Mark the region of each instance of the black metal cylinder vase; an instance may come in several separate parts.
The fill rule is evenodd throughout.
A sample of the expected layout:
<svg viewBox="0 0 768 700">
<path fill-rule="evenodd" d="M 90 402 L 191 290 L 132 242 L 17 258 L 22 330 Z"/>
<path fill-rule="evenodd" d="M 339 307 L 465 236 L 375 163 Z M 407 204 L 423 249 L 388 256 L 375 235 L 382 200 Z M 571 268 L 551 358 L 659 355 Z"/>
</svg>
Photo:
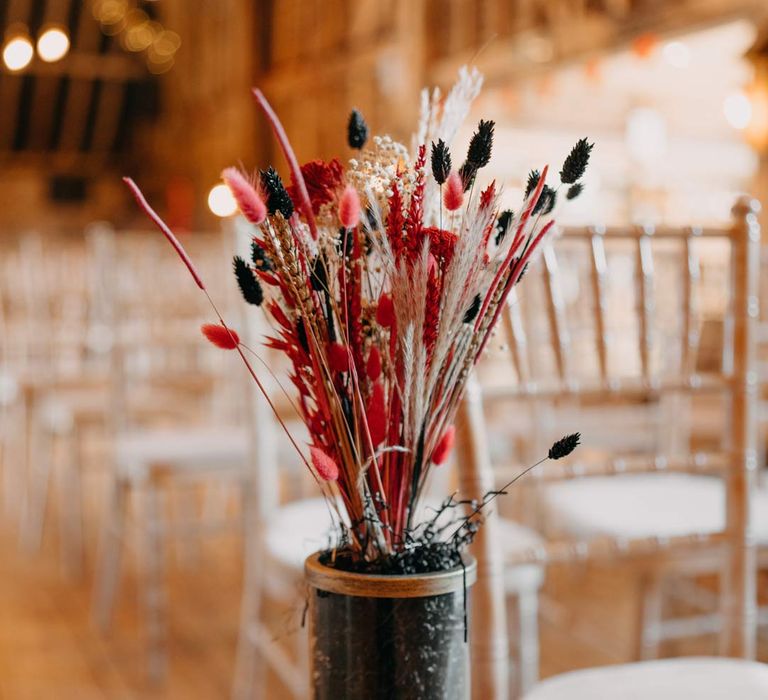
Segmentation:
<svg viewBox="0 0 768 700">
<path fill-rule="evenodd" d="M 398 576 L 372 575 L 345 572 L 323 565 L 316 553 L 306 560 L 305 571 L 309 589 L 309 621 L 311 686 L 315 700 L 468 700 L 470 692 L 469 644 L 466 640 L 469 604 L 469 591 L 476 578 L 476 562 L 467 556 L 464 566 L 440 573 Z"/>
</svg>

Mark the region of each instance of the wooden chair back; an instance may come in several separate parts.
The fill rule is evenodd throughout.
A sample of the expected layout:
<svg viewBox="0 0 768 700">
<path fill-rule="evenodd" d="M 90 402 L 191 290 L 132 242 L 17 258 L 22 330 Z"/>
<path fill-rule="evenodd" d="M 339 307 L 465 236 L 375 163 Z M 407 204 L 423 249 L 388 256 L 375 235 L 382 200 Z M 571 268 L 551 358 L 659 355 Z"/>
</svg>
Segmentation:
<svg viewBox="0 0 768 700">
<path fill-rule="evenodd" d="M 524 409 L 514 417 L 532 416 L 525 429 L 539 433 L 527 457 L 541 457 L 556 436 L 546 432 L 550 412 L 564 406 L 600 406 L 607 417 L 619 403 L 660 406 L 671 400 L 673 408 L 660 423 L 688 431 L 687 409 L 689 400 L 708 395 L 722 395 L 727 409 L 722 449 L 691 452 L 688 434 L 672 450 L 669 439 L 651 440 L 651 453 L 612 449 L 605 458 L 585 464 L 579 459 L 549 463 L 519 482 L 523 488 L 538 488 L 554 480 L 636 472 L 672 471 L 719 475 L 725 480 L 726 520 L 723 532 L 617 541 L 609 538 L 556 541 L 518 556 L 517 563 L 560 561 L 658 552 L 680 548 L 719 547 L 726 555 L 725 584 L 722 591 L 723 647 L 728 655 L 750 657 L 754 655 L 756 614 L 754 541 L 750 530 L 749 495 L 754 485 L 756 466 L 756 324 L 758 312 L 759 233 L 757 202 L 743 197 L 734 207 L 732 225 L 721 228 L 659 228 L 647 227 L 566 229 L 546 248 L 511 301 L 503 322 L 508 344 L 506 359 L 493 352 L 485 369 L 481 365 L 482 405 L 478 392 L 470 393 L 463 409 L 469 420 L 459 464 L 467 495 L 479 499 L 493 481 L 483 411 L 491 415 L 499 403 L 518 402 Z M 480 565 L 474 600 L 475 624 L 481 632 L 476 674 L 490 680 L 497 677 L 503 627 L 488 621 L 503 605 L 500 550 L 481 535 L 474 548 Z M 707 361 L 702 332 L 721 326 L 721 345 L 715 349 L 719 362 Z M 564 255 L 571 246 L 586 249 L 586 262 L 579 266 Z M 503 697 L 504 691 L 487 682 L 482 697 Z M 674 295 L 660 288 L 662 270 L 673 281 Z M 671 264 L 663 250 L 676 252 L 678 262 Z M 618 258 L 611 258 L 616 247 L 622 251 Z M 506 412 L 505 425 L 515 424 Z M 493 522 L 485 537 L 493 538 Z"/>
</svg>

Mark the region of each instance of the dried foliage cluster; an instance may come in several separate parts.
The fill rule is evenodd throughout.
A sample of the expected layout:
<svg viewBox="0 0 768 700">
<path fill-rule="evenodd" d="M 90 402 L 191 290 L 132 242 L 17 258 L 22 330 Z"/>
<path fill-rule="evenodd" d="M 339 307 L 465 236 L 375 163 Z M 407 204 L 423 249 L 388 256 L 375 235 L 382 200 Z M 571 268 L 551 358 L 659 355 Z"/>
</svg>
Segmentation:
<svg viewBox="0 0 768 700">
<path fill-rule="evenodd" d="M 454 417 L 468 378 L 487 343 L 508 296 L 551 231 L 558 190 L 546 183 L 548 168 L 532 172 L 518 213 L 500 210 L 497 184 L 479 185 L 480 174 L 493 155 L 494 121 L 480 121 L 461 166 L 455 168 L 450 146 L 483 82 L 477 71 L 462 69 L 455 87 L 444 97 L 437 91 L 423 93 L 421 119 L 412 150 L 384 135 L 371 138 L 362 114 L 353 110 L 347 126 L 348 145 L 357 151 L 345 166 L 338 159 L 298 164 L 279 121 L 258 89 L 253 92 L 273 127 L 291 168 L 289 185 L 271 167 L 252 178 L 233 168 L 222 174 L 253 232 L 250 260 L 236 256 L 233 267 L 244 300 L 265 310 L 273 331 L 264 344 L 288 356 L 297 409 L 313 440 L 302 458 L 322 488 L 343 527 L 345 557 L 360 562 L 397 562 L 396 571 L 424 568 L 408 563 L 425 542 L 433 553 L 445 550 L 449 561 L 472 534 L 480 504 L 467 516 L 456 517 L 457 527 L 413 521 L 432 469 L 446 462 L 454 442 Z M 569 198 L 578 195 L 592 146 L 581 139 L 564 162 L 559 178 Z M 219 315 L 219 325 L 207 325 L 203 332 L 215 344 L 238 351 L 259 383 L 248 357 L 251 353 Z M 135 190 L 140 202 L 175 245 L 201 288 L 202 282 L 177 241 Z M 579 436 L 571 436 L 548 456 L 557 459 L 575 447 Z M 449 498 L 441 511 L 457 505 Z"/>
</svg>

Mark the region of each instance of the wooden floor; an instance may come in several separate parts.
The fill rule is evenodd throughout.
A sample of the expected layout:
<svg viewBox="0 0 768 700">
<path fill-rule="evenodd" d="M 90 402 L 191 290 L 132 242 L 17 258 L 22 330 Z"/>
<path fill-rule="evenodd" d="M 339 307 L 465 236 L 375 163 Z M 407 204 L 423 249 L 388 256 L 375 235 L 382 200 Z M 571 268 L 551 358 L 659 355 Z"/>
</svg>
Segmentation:
<svg viewBox="0 0 768 700">
<path fill-rule="evenodd" d="M 227 535 L 205 545 L 197 562 L 183 567 L 169 558 L 169 667 L 166 682 L 153 686 L 146 679 L 133 564 L 129 560 L 112 633 L 106 638 L 89 621 L 90 585 L 89 570 L 81 581 L 68 580 L 60 571 L 55 533 L 48 533 L 42 551 L 33 555 L 21 553 L 11 526 L 7 523 L 0 528 L 0 700 L 87 700 L 101 698 L 168 698 L 209 700 L 228 697 L 233 668 L 241 577 L 238 536 Z M 571 669 L 631 660 L 635 612 L 634 581 L 627 573 L 568 567 L 551 570 L 545 589 L 541 624 L 542 676 Z M 713 654 L 715 641 L 706 638 L 667 648 L 666 653 Z M 286 697 L 275 685 L 271 697 Z M 768 647 L 761 647 L 762 658 L 768 658 Z"/>
</svg>

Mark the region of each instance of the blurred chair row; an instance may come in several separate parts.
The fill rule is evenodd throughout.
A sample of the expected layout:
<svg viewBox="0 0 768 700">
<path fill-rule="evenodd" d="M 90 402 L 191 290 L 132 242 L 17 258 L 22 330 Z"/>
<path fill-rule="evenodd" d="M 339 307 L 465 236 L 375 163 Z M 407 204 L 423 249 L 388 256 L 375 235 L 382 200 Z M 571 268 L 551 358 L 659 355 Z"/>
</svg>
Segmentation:
<svg viewBox="0 0 768 700">
<path fill-rule="evenodd" d="M 747 656 L 753 654 L 755 610 L 754 536 L 768 542 L 767 495 L 756 483 L 754 332 L 758 234 L 751 202 L 735 207 L 733 227 L 707 230 L 567 230 L 546 251 L 511 302 L 503 327 L 462 409 L 467 429 L 457 451 L 458 480 L 466 496 L 479 497 L 542 456 L 561 434 L 582 431 L 584 445 L 571 464 L 545 464 L 520 481 L 480 531 L 476 545 L 481 575 L 474 594 L 473 664 L 477 698 L 515 696 L 533 686 L 538 676 L 538 599 L 548 563 L 575 561 L 632 567 L 640 586 L 637 657 L 653 657 L 663 639 L 684 634 L 721 633 L 721 652 Z M 105 470 L 109 488 L 98 492 L 102 515 L 84 528 L 101 539 L 95 575 L 94 616 L 104 628 L 109 624 L 130 524 L 136 525 L 151 676 L 161 678 L 164 668 L 164 542 L 172 535 L 193 555 L 197 535 L 244 524 L 244 588 L 234 688 L 235 698 L 263 696 L 267 666 L 294 697 L 307 694 L 306 641 L 298 631 L 291 649 L 275 640 L 273 604 L 300 610 L 300 582 L 304 556 L 324 544 L 328 513 L 321 499 L 312 498 L 265 402 L 255 396 L 236 357 L 213 350 L 199 339 L 198 326 L 211 318 L 205 303 L 159 236 L 92 227 L 83 242 L 56 245 L 32 234 L 4 254 L 0 292 L 2 447 L 3 492 L 6 511 L 20 522 L 21 541 L 34 549 L 43 535 L 55 461 L 61 478 L 55 491 L 62 559 L 68 572 L 78 573 L 83 557 L 84 473 Z M 248 230 L 222 235 L 195 234 L 184 241 L 228 319 L 237 319 L 250 348 L 258 347 L 259 314 L 243 314 L 227 268 L 233 246 L 248 246 Z M 663 595 L 681 591 L 707 609 L 690 619 L 661 619 Z M 276 381 L 263 373 L 284 420 L 295 418 Z M 701 571 L 722 575 L 718 595 L 694 584 Z M 240 508 L 229 508 L 230 494 L 238 495 Z M 169 518 L 171 494 L 180 512 Z"/>
</svg>

